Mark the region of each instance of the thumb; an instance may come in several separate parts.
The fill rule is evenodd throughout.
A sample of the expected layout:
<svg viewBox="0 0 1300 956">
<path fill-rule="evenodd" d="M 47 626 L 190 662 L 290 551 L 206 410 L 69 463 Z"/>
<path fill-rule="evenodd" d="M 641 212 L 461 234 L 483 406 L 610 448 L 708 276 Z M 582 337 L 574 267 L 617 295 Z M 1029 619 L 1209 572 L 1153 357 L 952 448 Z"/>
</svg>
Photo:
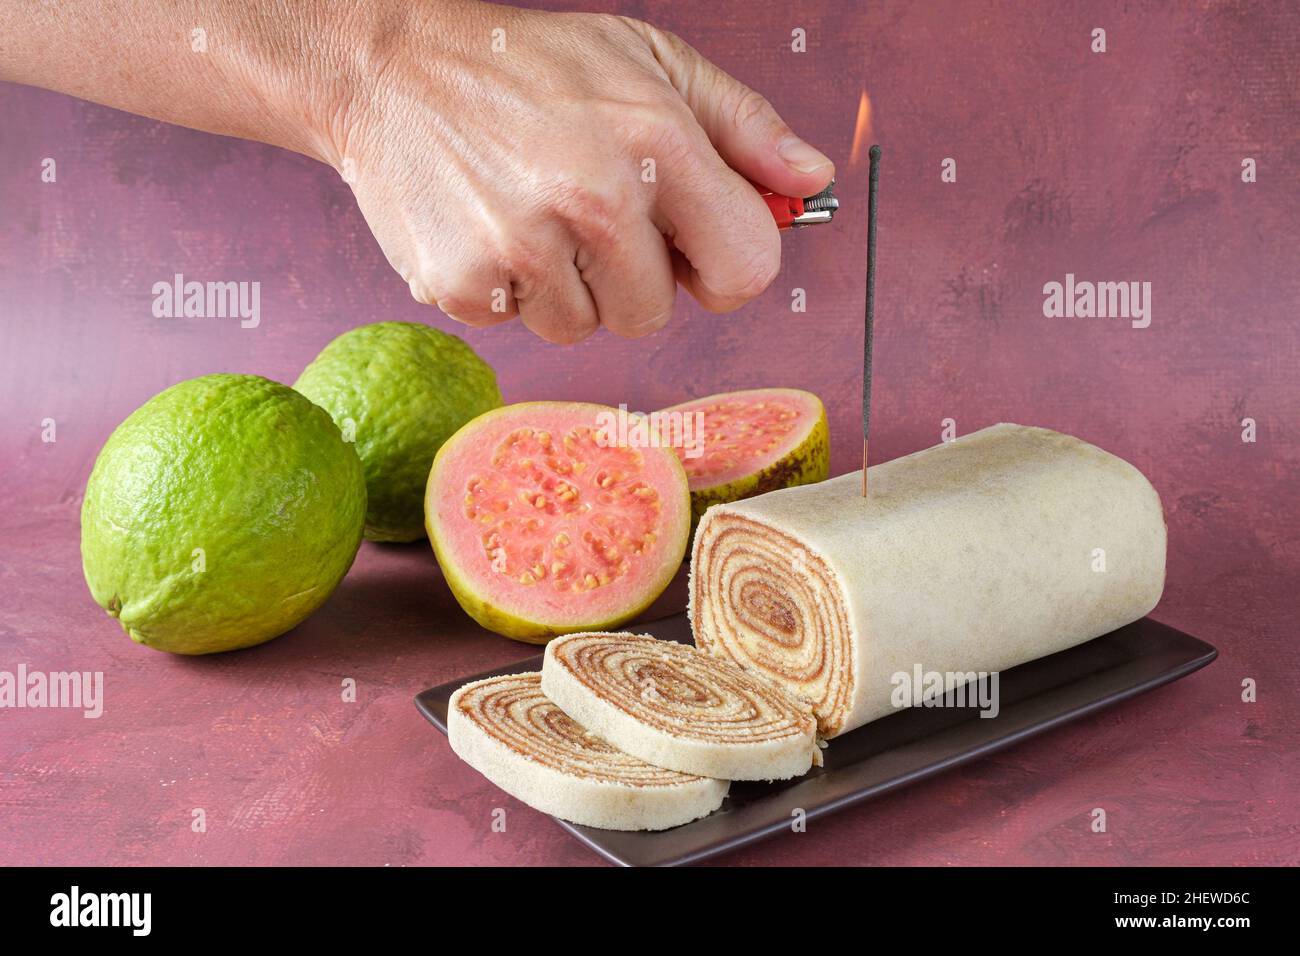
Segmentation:
<svg viewBox="0 0 1300 956">
<path fill-rule="evenodd" d="M 656 57 L 676 90 L 681 94 L 724 162 L 752 181 L 783 194 L 801 197 L 811 196 L 828 186 L 834 175 L 834 164 L 822 153 L 795 134 L 766 99 L 698 54 L 691 46 L 674 35 L 640 23 Z"/>
</svg>

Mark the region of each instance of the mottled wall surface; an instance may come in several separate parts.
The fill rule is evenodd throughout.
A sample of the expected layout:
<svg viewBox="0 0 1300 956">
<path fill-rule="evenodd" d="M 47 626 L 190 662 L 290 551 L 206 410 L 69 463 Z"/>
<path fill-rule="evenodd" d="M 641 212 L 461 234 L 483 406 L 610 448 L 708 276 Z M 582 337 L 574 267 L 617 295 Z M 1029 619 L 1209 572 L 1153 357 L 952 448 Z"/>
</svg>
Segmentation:
<svg viewBox="0 0 1300 956">
<path fill-rule="evenodd" d="M 783 274 L 761 299 L 735 315 L 711 316 L 684 300 L 666 331 L 633 343 L 603 333 L 574 348 L 546 346 L 517 325 L 470 333 L 408 298 L 334 172 L 291 153 L 167 126 L 41 91 L 0 85 L 0 441 L 5 459 L 0 485 L 0 668 L 104 670 L 107 713 L 96 721 L 65 711 L 0 711 L 0 844 L 5 862 L 310 863 L 592 862 L 552 821 L 516 804 L 457 761 L 415 711 L 410 698 L 423 687 L 528 655 L 526 648 L 473 629 L 452 602 L 426 549 L 365 546 L 351 575 L 326 607 L 296 632 L 259 649 L 207 660 L 174 659 L 132 645 L 91 601 L 80 575 L 77 524 L 81 491 L 99 445 L 130 410 L 172 382 L 208 372 L 245 370 L 289 382 L 328 339 L 354 324 L 401 317 L 460 332 L 498 369 L 506 399 L 579 398 L 648 409 L 721 389 L 780 384 L 815 390 L 831 412 L 835 472 L 857 467 L 866 169 L 846 164 L 860 90 L 869 90 L 883 164 L 872 456 L 877 462 L 936 442 L 945 417 L 963 433 L 1003 419 L 1067 430 L 1135 462 L 1162 493 L 1170 530 L 1168 590 L 1155 616 L 1220 646 L 1220 661 L 1189 679 L 972 766 L 728 858 L 733 863 L 1299 863 L 1297 583 L 1300 576 L 1299 303 L 1300 299 L 1300 8 L 1278 3 L 623 3 L 618 10 L 665 25 L 769 97 L 796 128 L 837 160 L 843 211 L 833 225 L 786 236 Z M 151 285 L 179 271 L 188 278 L 260 281 L 262 324 L 153 318 Z M 1151 282 L 1152 323 L 1043 317 L 1043 284 L 1065 278 Z M 508 835 L 489 834 L 487 813 L 512 807 Z M 1111 832 L 1091 834 L 1087 813 L 1108 807 Z M 788 52 L 791 28 L 808 30 L 808 53 Z M 338 701 L 343 677 L 357 679 L 358 703 Z M 1245 677 L 1259 681 L 1259 703 L 1238 700 Z M 1106 28 L 1108 52 L 1090 53 L 1090 31 Z M 41 183 L 42 158 L 57 159 L 58 183 Z M 807 314 L 789 310 L 793 288 L 807 289 Z M 194 807 L 206 808 L 208 833 L 190 831 Z M 1258 442 L 1240 441 L 1244 417 L 1258 422 Z M 1242 183 L 1243 158 L 1257 160 L 1258 182 Z M 957 182 L 940 181 L 943 158 L 956 159 Z M 57 442 L 41 442 L 45 418 L 57 422 Z"/>
</svg>

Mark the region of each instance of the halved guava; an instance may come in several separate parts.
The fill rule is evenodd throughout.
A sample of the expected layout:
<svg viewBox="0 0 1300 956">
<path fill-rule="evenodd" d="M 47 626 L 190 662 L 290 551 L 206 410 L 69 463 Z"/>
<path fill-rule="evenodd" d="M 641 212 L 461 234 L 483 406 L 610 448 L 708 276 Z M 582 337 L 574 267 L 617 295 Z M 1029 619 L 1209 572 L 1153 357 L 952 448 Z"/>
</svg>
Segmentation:
<svg viewBox="0 0 1300 956">
<path fill-rule="evenodd" d="M 518 640 L 540 644 L 561 633 L 614 628 L 639 614 L 663 592 L 683 561 L 691 526 L 690 496 L 685 471 L 672 450 L 657 442 L 619 445 L 610 424 L 620 412 L 602 405 L 572 402 L 529 402 L 489 411 L 470 421 L 446 441 L 435 457 L 424 496 L 426 529 L 446 581 L 462 608 L 485 628 Z"/>
<path fill-rule="evenodd" d="M 692 501 L 692 523 L 696 522 L 711 505 L 739 500 L 777 489 L 824 481 L 829 475 L 829 430 L 824 406 L 818 397 L 809 391 L 784 388 L 760 388 L 712 395 L 670 407 L 652 417 L 652 423 L 663 435 L 683 437 L 672 442 L 687 473 Z"/>
</svg>

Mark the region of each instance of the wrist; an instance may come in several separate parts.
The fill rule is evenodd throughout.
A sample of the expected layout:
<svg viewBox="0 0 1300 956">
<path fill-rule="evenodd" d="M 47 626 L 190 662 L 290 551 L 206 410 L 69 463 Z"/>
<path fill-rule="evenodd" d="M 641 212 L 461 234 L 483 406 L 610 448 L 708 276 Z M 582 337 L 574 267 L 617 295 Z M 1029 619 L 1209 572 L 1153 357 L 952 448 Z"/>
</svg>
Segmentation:
<svg viewBox="0 0 1300 956">
<path fill-rule="evenodd" d="M 442 34 L 441 25 L 429 23 L 445 4 L 429 4 L 411 0 L 361 0 L 347 7 L 347 12 L 317 24 L 319 34 L 299 95 L 289 99 L 290 124 L 297 128 L 299 144 L 288 147 L 330 165 L 347 178 L 349 161 L 358 163 L 369 131 L 375 129 L 386 110 L 386 96 L 401 71 L 413 38 L 425 33 Z"/>
<path fill-rule="evenodd" d="M 382 63 L 391 60 L 410 27 L 410 3 L 381 0 L 358 0 L 304 28 L 297 67 L 284 72 L 279 110 L 289 141 L 279 144 L 331 166 L 346 175 L 345 162 L 353 154 L 365 116 L 375 113 Z"/>
<path fill-rule="evenodd" d="M 361 164 L 372 137 L 381 135 L 385 121 L 405 114 L 415 105 L 425 114 L 451 108 L 448 101 L 467 85 L 482 82 L 479 73 L 466 80 L 458 78 L 481 44 L 484 50 L 492 40 L 492 27 L 518 21 L 521 10 L 473 0 L 362 0 L 320 27 L 326 32 L 326 49 L 315 65 L 305 98 L 295 106 L 306 146 L 293 148 L 334 167 L 347 177 L 349 162 Z"/>
<path fill-rule="evenodd" d="M 408 27 L 408 4 L 384 0 L 361 0 L 320 11 L 310 2 L 277 3 L 273 14 L 258 4 L 238 8 L 233 22 L 216 25 L 219 33 L 210 46 L 223 81 L 210 95 L 216 100 L 226 99 L 227 130 L 216 130 L 282 147 L 340 169 L 358 116 L 374 85 L 374 60 L 389 53 Z M 222 43 L 226 36 L 239 38 L 235 44 Z"/>
</svg>

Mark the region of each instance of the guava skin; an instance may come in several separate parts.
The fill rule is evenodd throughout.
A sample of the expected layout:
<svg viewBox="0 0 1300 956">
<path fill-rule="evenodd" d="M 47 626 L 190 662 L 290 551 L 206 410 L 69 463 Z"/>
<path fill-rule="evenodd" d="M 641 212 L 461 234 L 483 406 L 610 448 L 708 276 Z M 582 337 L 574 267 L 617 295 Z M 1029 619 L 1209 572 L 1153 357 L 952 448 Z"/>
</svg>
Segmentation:
<svg viewBox="0 0 1300 956">
<path fill-rule="evenodd" d="M 253 647 L 291 629 L 322 605 L 350 568 L 360 544 L 366 506 L 365 482 L 359 458 L 324 411 L 287 386 L 257 376 L 219 374 L 188 380 L 166 389 L 137 409 L 114 431 L 98 456 L 87 485 L 81 514 L 83 571 L 93 597 L 135 642 L 160 650 L 189 656 Z"/>
<path fill-rule="evenodd" d="M 715 504 L 728 503 L 763 494 L 774 490 L 825 481 L 829 476 L 829 430 L 825 410 L 805 440 L 792 452 L 776 463 L 735 481 L 710 488 L 699 489 L 691 491 L 692 511 L 692 527 L 696 526 L 707 509 Z"/>
<path fill-rule="evenodd" d="M 382 322 L 354 328 L 331 341 L 302 373 L 293 388 L 327 411 L 345 433 L 351 432 L 365 472 L 369 500 L 364 537 L 380 542 L 408 542 L 424 538 L 423 502 L 426 480 L 435 455 L 446 439 L 474 417 L 503 404 L 493 369 L 458 337 L 418 323 Z"/>
<path fill-rule="evenodd" d="M 820 482 L 829 478 L 830 452 L 829 426 L 824 406 L 813 394 L 796 390 L 766 389 L 760 391 L 776 393 L 783 391 L 794 392 L 816 402 L 818 413 L 806 436 L 796 447 L 776 461 L 731 481 L 704 487 L 691 487 L 692 515 L 692 532 L 708 508 L 718 504 L 729 503 L 784 488 Z M 723 394 L 670 407 L 666 412 L 684 409 L 712 399 L 724 399 L 744 392 Z"/>
</svg>

